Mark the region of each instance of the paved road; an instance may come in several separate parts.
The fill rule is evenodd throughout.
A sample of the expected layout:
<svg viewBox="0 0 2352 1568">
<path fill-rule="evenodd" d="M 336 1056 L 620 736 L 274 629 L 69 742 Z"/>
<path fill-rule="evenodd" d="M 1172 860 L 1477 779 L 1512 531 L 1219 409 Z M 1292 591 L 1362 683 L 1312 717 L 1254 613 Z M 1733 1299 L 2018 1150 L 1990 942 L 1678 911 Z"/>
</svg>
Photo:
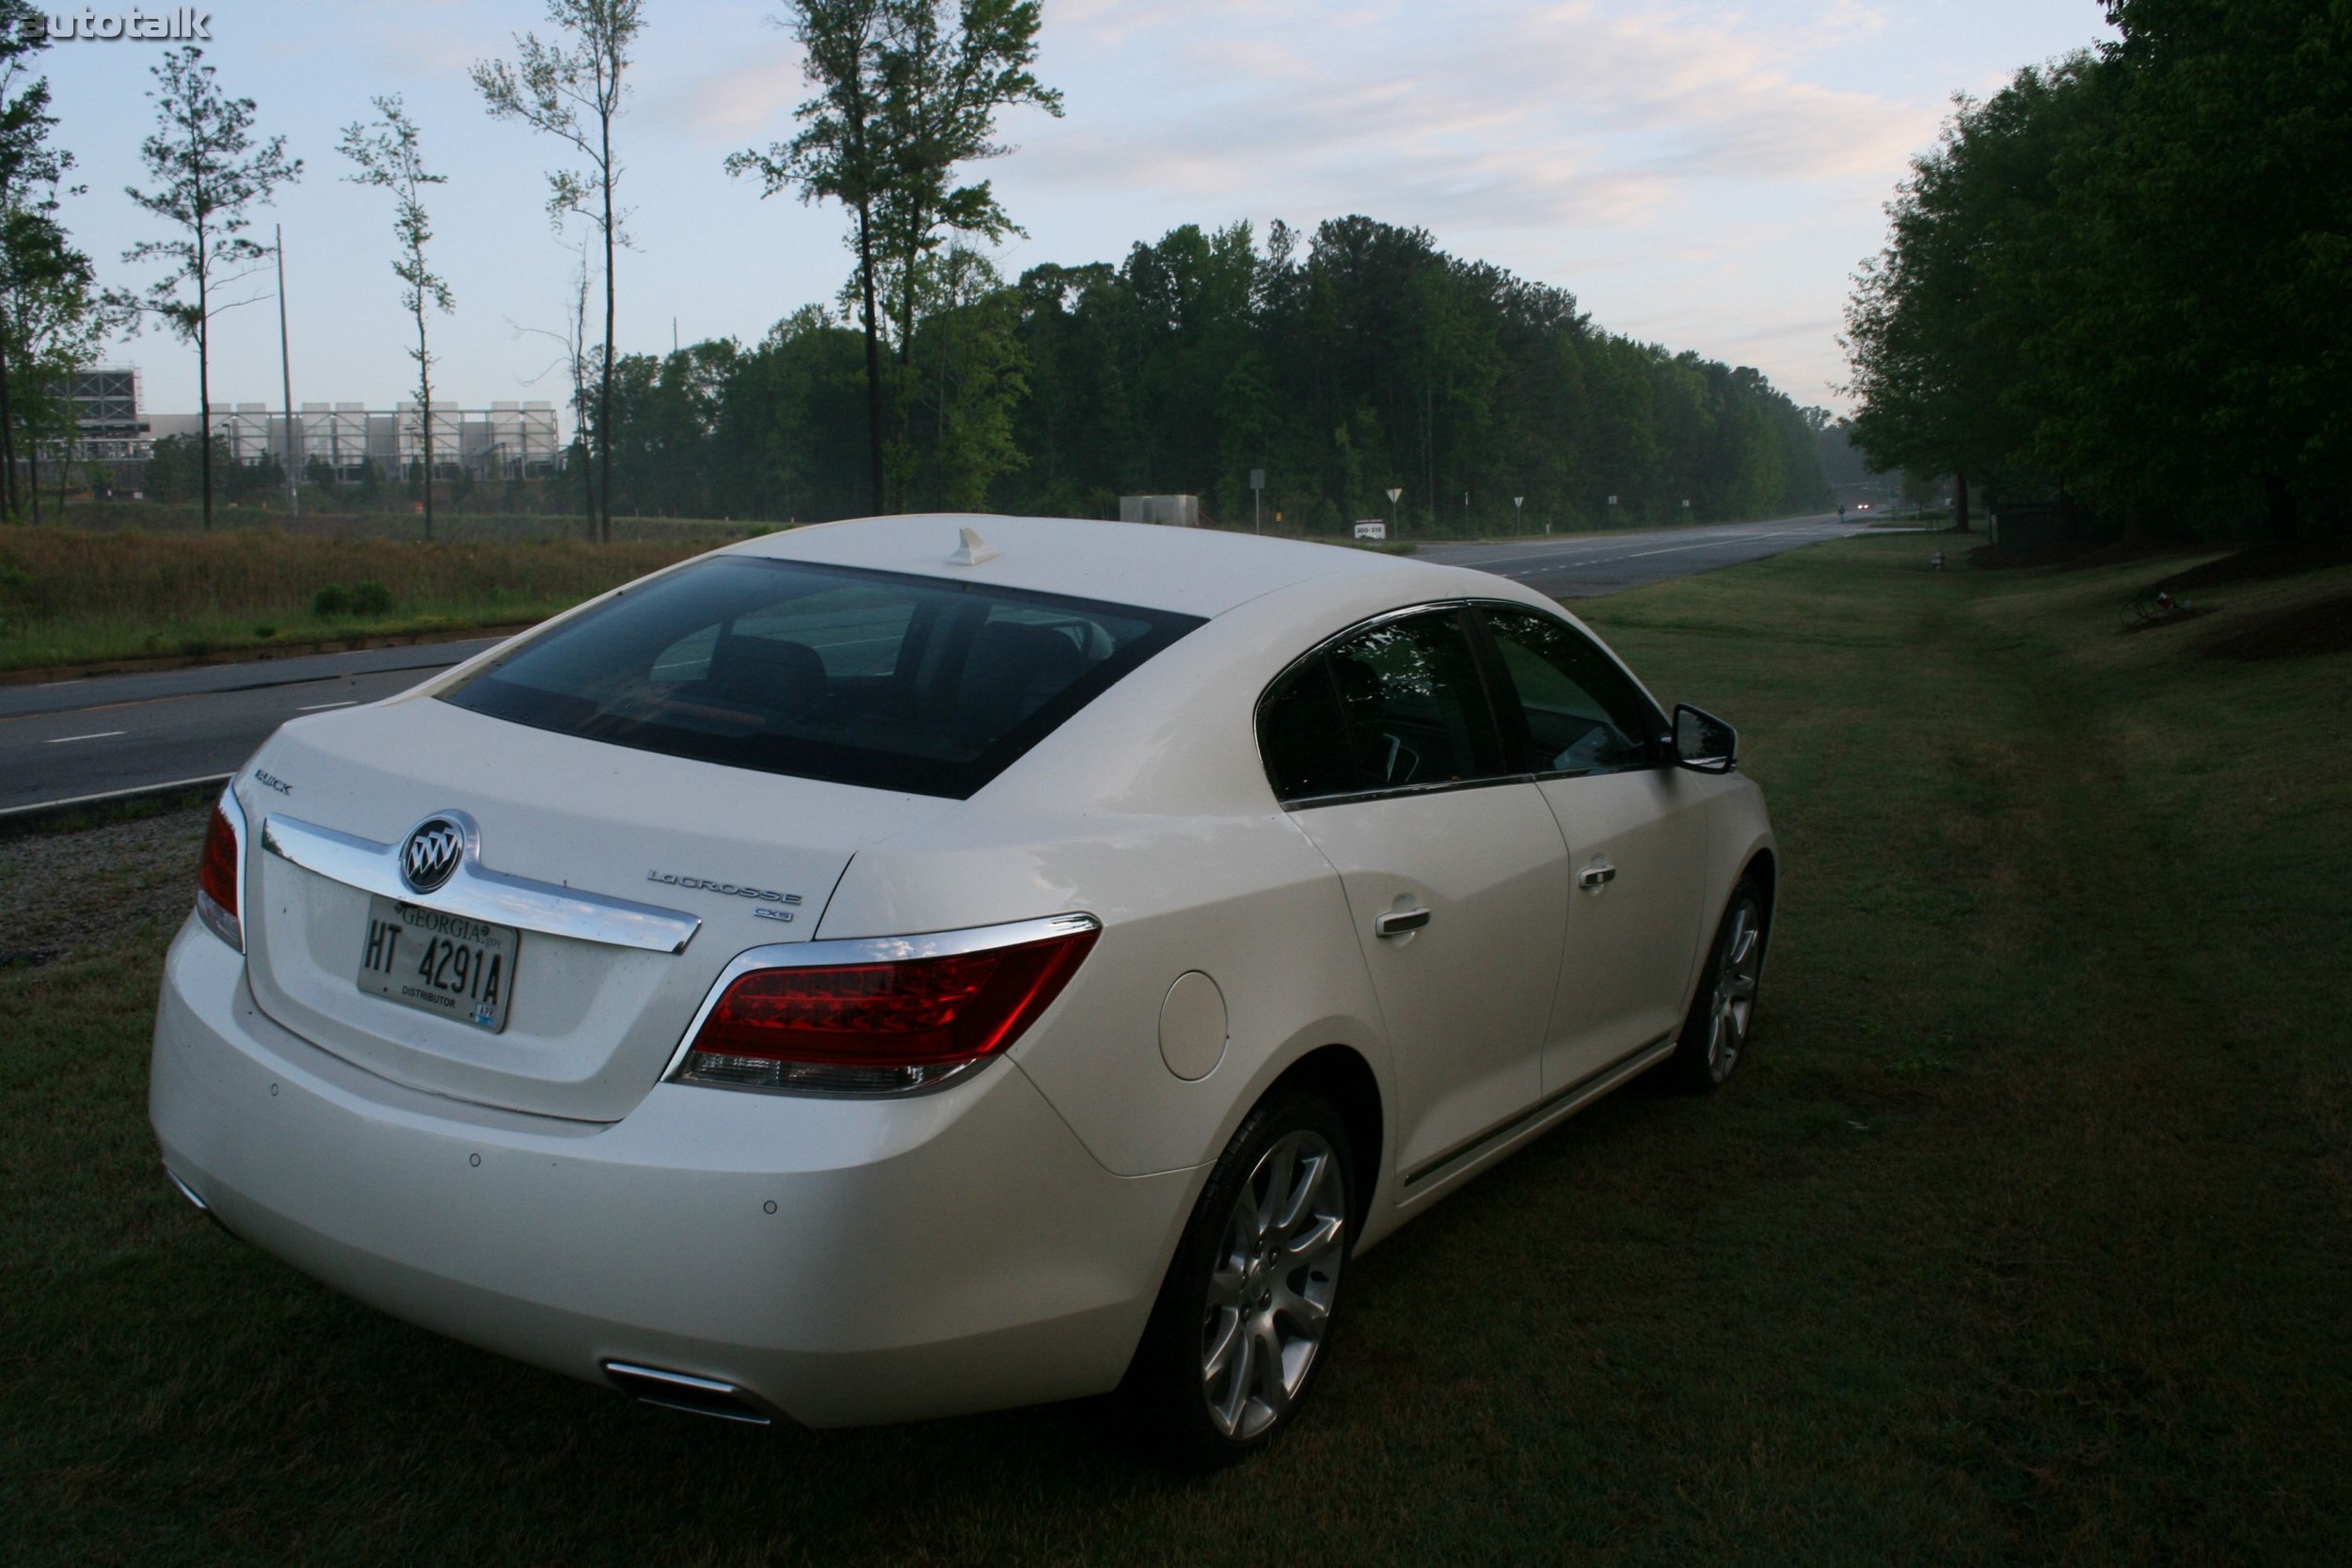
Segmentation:
<svg viewBox="0 0 2352 1568">
<path fill-rule="evenodd" d="M 0 811 L 230 773 L 280 723 L 296 715 L 386 698 L 491 644 L 470 641 L 90 678 L 47 685 L 0 688 Z M 1832 515 L 1773 522 L 1423 547 L 1420 558 L 1490 570 L 1561 598 L 1585 597 L 1749 561 L 1860 531 Z"/>
<path fill-rule="evenodd" d="M 1770 522 L 1702 526 L 1653 531 L 1576 535 L 1502 543 L 1423 546 L 1416 558 L 1446 564 L 1477 567 L 1519 581 L 1558 599 L 1591 597 L 1673 578 L 1692 576 L 1862 531 L 1864 524 L 1844 522 L 1833 514 Z"/>
<path fill-rule="evenodd" d="M 492 644 L 486 639 L 87 678 L 42 685 L 0 688 L 0 810 L 229 773 L 288 718 L 389 697 Z"/>
</svg>

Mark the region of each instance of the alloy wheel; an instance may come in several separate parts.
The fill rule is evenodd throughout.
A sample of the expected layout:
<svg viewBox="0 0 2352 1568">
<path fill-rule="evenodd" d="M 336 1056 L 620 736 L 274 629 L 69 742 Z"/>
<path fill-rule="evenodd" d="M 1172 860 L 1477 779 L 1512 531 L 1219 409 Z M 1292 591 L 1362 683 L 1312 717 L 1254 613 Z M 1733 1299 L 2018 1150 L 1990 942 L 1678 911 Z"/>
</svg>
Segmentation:
<svg viewBox="0 0 2352 1568">
<path fill-rule="evenodd" d="M 1729 916 L 1718 952 L 1708 1015 L 1706 1063 L 1710 1080 L 1719 1084 L 1729 1076 L 1746 1041 L 1752 1021 L 1762 959 L 1760 909 L 1754 897 L 1742 897 Z"/>
<path fill-rule="evenodd" d="M 1210 1276 L 1201 1328 L 1200 1386 L 1213 1424 L 1230 1441 L 1248 1442 L 1280 1420 L 1303 1388 L 1325 1338 L 1345 1247 L 1347 1207 L 1343 1165 L 1329 1141 L 1310 1129 L 1284 1134 L 1262 1155 L 1235 1198 Z"/>
</svg>

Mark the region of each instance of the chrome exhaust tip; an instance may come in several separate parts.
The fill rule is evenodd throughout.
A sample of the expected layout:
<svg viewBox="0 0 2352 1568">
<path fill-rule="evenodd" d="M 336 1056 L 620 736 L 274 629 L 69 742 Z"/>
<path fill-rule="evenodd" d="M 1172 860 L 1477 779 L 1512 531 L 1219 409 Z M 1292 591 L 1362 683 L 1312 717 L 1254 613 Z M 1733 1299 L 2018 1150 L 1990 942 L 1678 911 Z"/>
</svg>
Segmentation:
<svg viewBox="0 0 2352 1568">
<path fill-rule="evenodd" d="M 213 1214 L 209 1205 L 194 1189 L 167 1165 L 164 1171 L 169 1182 L 195 1209 L 208 1216 Z"/>
<path fill-rule="evenodd" d="M 662 1407 L 747 1424 L 762 1426 L 773 1425 L 776 1418 L 765 1402 L 737 1386 L 723 1381 L 610 1359 L 601 1365 L 607 1376 L 619 1389 L 642 1402 Z"/>
<path fill-rule="evenodd" d="M 163 1168 L 170 1185 L 201 1214 L 215 1225 L 223 1234 L 241 1241 L 221 1218 L 218 1212 L 188 1183 L 167 1165 Z"/>
</svg>

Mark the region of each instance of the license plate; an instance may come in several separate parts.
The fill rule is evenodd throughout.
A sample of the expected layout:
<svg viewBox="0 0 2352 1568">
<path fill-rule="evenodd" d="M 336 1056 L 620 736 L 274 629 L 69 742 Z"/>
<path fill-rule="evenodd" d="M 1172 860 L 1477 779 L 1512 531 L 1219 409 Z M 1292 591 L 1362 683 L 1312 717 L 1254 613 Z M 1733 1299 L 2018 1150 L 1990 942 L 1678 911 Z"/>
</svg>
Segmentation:
<svg viewBox="0 0 2352 1568">
<path fill-rule="evenodd" d="M 361 991 L 496 1033 L 503 1029 L 513 991 L 520 933 L 515 928 L 437 911 L 379 895 L 373 895 L 357 982 Z"/>
</svg>

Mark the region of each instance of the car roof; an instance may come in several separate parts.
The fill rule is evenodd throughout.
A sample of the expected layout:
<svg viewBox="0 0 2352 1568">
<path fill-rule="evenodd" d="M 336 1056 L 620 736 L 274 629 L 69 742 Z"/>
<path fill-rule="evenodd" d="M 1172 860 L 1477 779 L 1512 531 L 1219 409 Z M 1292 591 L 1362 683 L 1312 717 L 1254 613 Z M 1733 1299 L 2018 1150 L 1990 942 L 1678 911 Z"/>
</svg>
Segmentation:
<svg viewBox="0 0 2352 1568">
<path fill-rule="evenodd" d="M 1197 529 L 1073 519 L 956 514 L 922 514 L 850 520 L 782 531 L 730 546 L 729 552 L 935 577 L 1211 617 L 1263 595 L 1313 580 L 1386 575 L 1408 594 L 1410 577 L 1451 578 L 1451 571 L 1353 547 Z M 996 554 L 974 565 L 949 563 L 968 527 Z"/>
</svg>

